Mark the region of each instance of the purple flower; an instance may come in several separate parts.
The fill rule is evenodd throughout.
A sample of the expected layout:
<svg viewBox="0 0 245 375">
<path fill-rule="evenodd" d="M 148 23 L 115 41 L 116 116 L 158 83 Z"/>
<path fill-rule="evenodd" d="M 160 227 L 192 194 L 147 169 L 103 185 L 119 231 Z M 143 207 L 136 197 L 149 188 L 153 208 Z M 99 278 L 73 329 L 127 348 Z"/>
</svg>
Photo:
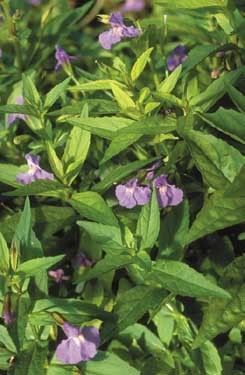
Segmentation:
<svg viewBox="0 0 245 375">
<path fill-rule="evenodd" d="M 66 335 L 67 339 L 60 341 L 62 342 L 58 345 L 55 353 L 57 358 L 63 363 L 68 364 L 77 364 L 82 361 L 87 361 L 93 358 L 97 353 L 97 349 L 100 343 L 100 337 L 98 329 L 94 327 L 83 327 L 85 328 L 76 327 L 66 322 L 61 326 Z"/>
<path fill-rule="evenodd" d="M 143 10 L 145 6 L 145 0 L 126 0 L 124 4 L 121 9 L 122 12 L 139 12 Z"/>
<path fill-rule="evenodd" d="M 16 180 L 21 183 L 26 185 L 32 183 L 33 181 L 40 180 L 53 180 L 54 178 L 53 174 L 46 171 L 42 169 L 39 165 L 40 160 L 40 156 L 29 154 L 25 155 L 25 156 L 29 169 L 27 172 L 18 174 L 16 177 Z"/>
<path fill-rule="evenodd" d="M 155 170 L 162 164 L 160 163 L 162 162 L 158 161 L 155 163 L 150 167 L 146 169 L 147 173 L 145 178 L 150 181 L 153 180 L 155 174 Z"/>
<path fill-rule="evenodd" d="M 175 206 L 182 202 L 183 198 L 183 192 L 180 188 L 176 188 L 175 186 L 168 183 L 166 175 L 161 175 L 155 179 L 154 184 L 157 190 L 157 194 L 158 202 L 160 207 Z"/>
<path fill-rule="evenodd" d="M 55 269 L 57 270 L 52 270 L 48 271 L 48 275 L 57 283 L 59 283 L 64 280 L 69 280 L 69 276 L 65 276 L 64 271 L 63 269 Z"/>
<path fill-rule="evenodd" d="M 99 42 L 103 48 L 107 49 L 111 49 L 113 45 L 119 42 L 123 39 L 128 38 L 132 38 L 136 37 L 140 35 L 140 30 L 136 28 L 133 26 L 126 26 L 123 21 L 123 18 L 120 12 L 115 12 L 117 13 L 112 13 L 109 19 L 109 22 L 111 26 L 111 29 L 100 34 L 99 37 Z"/>
<path fill-rule="evenodd" d="M 15 319 L 15 315 L 11 310 L 11 301 L 9 296 L 7 296 L 6 301 L 5 299 L 3 308 L 2 317 L 5 325 L 8 326 L 14 323 Z"/>
<path fill-rule="evenodd" d="M 74 56 L 68 55 L 64 49 L 58 45 L 55 46 L 56 51 L 55 53 L 55 57 L 57 61 L 55 68 L 56 72 L 60 67 L 62 67 L 70 65 L 70 61 L 71 61 L 77 58 Z"/>
<path fill-rule="evenodd" d="M 18 119 L 20 119 L 24 121 L 26 120 L 26 116 L 24 114 L 12 113 L 10 114 L 9 114 L 7 118 L 7 122 L 8 126 L 9 126 Z M 15 100 L 15 104 L 22 105 L 24 104 L 24 99 L 22 95 L 18 95 Z"/>
<path fill-rule="evenodd" d="M 148 203 L 150 199 L 151 195 L 151 189 L 147 186 L 142 186 L 138 185 L 138 180 L 136 179 L 132 179 L 129 181 L 124 185 L 121 184 L 116 187 L 116 189 L 115 193 L 120 205 L 123 207 L 129 208 L 129 209 L 134 207 L 137 205 L 144 205 Z"/>
<path fill-rule="evenodd" d="M 167 67 L 169 71 L 173 71 L 174 70 L 187 59 L 188 55 L 187 57 L 186 47 L 182 45 L 179 45 L 171 52 L 167 59 Z"/>
<path fill-rule="evenodd" d="M 91 267 L 93 264 L 93 262 L 87 258 L 84 254 L 80 252 L 81 253 L 76 254 L 76 255 L 72 260 L 72 265 L 74 268 L 87 267 Z"/>
</svg>

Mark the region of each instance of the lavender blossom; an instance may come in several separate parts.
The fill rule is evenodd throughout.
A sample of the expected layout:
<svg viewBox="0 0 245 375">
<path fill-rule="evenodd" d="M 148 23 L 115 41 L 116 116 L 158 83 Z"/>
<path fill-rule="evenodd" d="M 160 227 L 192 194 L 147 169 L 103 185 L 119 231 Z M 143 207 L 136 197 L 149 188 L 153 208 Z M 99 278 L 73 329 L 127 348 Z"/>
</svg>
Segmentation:
<svg viewBox="0 0 245 375">
<path fill-rule="evenodd" d="M 157 190 L 157 194 L 158 202 L 160 207 L 175 206 L 182 202 L 183 198 L 183 192 L 180 188 L 176 188 L 175 186 L 168 183 L 166 175 L 161 175 L 155 179 L 154 184 Z"/>
<path fill-rule="evenodd" d="M 93 262 L 86 257 L 81 251 L 80 253 L 76 254 L 76 255 L 72 260 L 72 264 L 73 268 L 77 268 L 84 267 L 91 267 L 93 264 Z"/>
<path fill-rule="evenodd" d="M 126 185 L 121 184 L 116 187 L 116 189 L 115 193 L 120 205 L 129 209 L 134 207 L 137 205 L 144 205 L 148 203 L 150 199 L 151 195 L 151 189 L 147 186 L 142 186 L 138 185 L 138 180 L 136 179 L 132 179 L 125 184 Z"/>
<path fill-rule="evenodd" d="M 29 154 L 25 155 L 25 156 L 29 169 L 27 172 L 18 174 L 15 179 L 20 183 L 24 184 L 24 185 L 32 183 L 33 181 L 40 180 L 53 180 L 54 178 L 53 174 L 46 171 L 42 169 L 39 165 L 40 160 L 40 156 Z"/>
<path fill-rule="evenodd" d="M 150 181 L 154 179 L 152 178 L 154 178 L 156 169 L 158 169 L 161 164 L 161 163 L 162 162 L 158 161 L 155 163 L 150 167 L 146 169 L 147 173 L 145 178 Z"/>
<path fill-rule="evenodd" d="M 115 44 L 126 38 L 132 38 L 136 37 L 140 35 L 140 30 L 138 29 L 133 26 L 126 26 L 123 21 L 123 18 L 120 12 L 115 12 L 117 13 L 112 13 L 109 19 L 109 22 L 111 26 L 111 29 L 100 34 L 99 37 L 99 42 L 103 48 L 110 50 L 114 44 Z"/>
<path fill-rule="evenodd" d="M 173 71 L 174 70 L 187 59 L 188 55 L 187 57 L 186 47 L 182 45 L 178 45 L 170 54 L 167 59 L 167 67 L 169 71 Z"/>
<path fill-rule="evenodd" d="M 59 68 L 69 66 L 71 61 L 77 58 L 68 54 L 67 53 L 61 46 L 57 45 L 56 44 L 55 50 L 56 48 L 55 57 L 57 61 L 55 68 L 56 72 Z"/>
<path fill-rule="evenodd" d="M 59 283 L 64 280 L 69 280 L 69 276 L 65 276 L 64 271 L 63 269 L 55 269 L 57 270 L 52 270 L 48 271 L 48 275 L 57 283 Z"/>
<path fill-rule="evenodd" d="M 24 114 L 12 113 L 10 114 L 9 114 L 7 118 L 7 122 L 8 126 L 12 125 L 17 119 L 20 119 L 24 121 L 26 120 L 26 116 Z M 24 99 L 22 95 L 18 95 L 15 100 L 15 104 L 19 105 L 23 105 L 24 103 Z"/>
<path fill-rule="evenodd" d="M 62 328 L 67 337 L 67 339 L 60 341 L 62 342 L 58 345 L 55 353 L 57 358 L 64 364 L 77 364 L 82 361 L 87 361 L 93 358 L 97 353 L 97 349 L 100 343 L 100 337 L 98 329 L 94 327 L 83 327 L 85 328 L 76 327 L 66 322 L 62 325 Z"/>
<path fill-rule="evenodd" d="M 126 0 L 121 9 L 121 11 L 126 13 L 127 12 L 139 12 L 143 10 L 145 6 L 145 0 Z"/>
<path fill-rule="evenodd" d="M 11 301 L 9 295 L 6 300 L 4 302 L 3 310 L 2 314 L 2 318 L 4 322 L 5 325 L 8 326 L 14 323 L 15 319 L 15 315 L 11 310 Z"/>
</svg>

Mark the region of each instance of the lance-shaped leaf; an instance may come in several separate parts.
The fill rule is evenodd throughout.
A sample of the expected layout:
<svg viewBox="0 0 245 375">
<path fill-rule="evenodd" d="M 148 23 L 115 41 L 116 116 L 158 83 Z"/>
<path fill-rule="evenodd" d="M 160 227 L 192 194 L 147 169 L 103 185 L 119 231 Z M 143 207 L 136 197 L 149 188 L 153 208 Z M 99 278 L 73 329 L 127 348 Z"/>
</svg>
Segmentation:
<svg viewBox="0 0 245 375">
<path fill-rule="evenodd" d="M 141 74 L 144 70 L 151 54 L 153 50 L 153 48 L 148 48 L 147 50 L 140 55 L 134 64 L 131 71 L 131 79 L 134 81 L 138 79 Z"/>
<path fill-rule="evenodd" d="M 228 299 L 230 298 L 230 295 L 224 290 L 208 280 L 200 273 L 195 270 L 187 265 L 181 262 L 169 260 L 160 260 L 153 266 L 152 270 L 146 278 L 146 282 L 151 285 L 154 285 L 159 287 L 164 288 L 178 295 L 203 298 L 208 298 L 212 296 Z"/>
<path fill-rule="evenodd" d="M 49 257 L 37 258 L 30 260 L 27 261 L 19 265 L 19 266 L 16 271 L 17 274 L 18 272 L 21 276 L 28 277 L 35 276 L 38 272 L 45 271 L 59 262 L 64 258 L 64 255 L 58 255 L 60 256 Z"/>
</svg>

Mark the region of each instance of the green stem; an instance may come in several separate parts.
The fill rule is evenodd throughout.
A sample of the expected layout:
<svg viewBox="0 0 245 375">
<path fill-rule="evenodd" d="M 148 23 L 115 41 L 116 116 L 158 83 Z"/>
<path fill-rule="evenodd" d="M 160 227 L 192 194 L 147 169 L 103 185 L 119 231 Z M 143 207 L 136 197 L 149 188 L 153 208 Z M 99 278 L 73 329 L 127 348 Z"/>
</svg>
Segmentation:
<svg viewBox="0 0 245 375">
<path fill-rule="evenodd" d="M 16 31 L 15 22 L 14 24 L 13 19 L 10 12 L 10 8 L 8 2 L 9 1 L 4 0 L 1 4 L 5 18 L 7 23 L 10 39 L 13 43 L 16 55 L 17 62 L 20 73 L 23 69 L 23 65 L 22 56 L 20 43 L 17 36 Z"/>
<path fill-rule="evenodd" d="M 85 18 L 83 19 L 81 23 L 81 27 L 83 27 L 90 23 L 97 15 L 100 11 L 104 5 L 104 0 L 97 0 L 94 6 Z"/>
</svg>

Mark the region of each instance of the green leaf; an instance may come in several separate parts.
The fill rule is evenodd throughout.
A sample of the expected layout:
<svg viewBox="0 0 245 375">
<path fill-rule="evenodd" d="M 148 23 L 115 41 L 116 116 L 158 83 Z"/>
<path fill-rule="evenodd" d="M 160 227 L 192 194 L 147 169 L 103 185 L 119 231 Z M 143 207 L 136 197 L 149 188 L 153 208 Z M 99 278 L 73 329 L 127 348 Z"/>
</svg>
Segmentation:
<svg viewBox="0 0 245 375">
<path fill-rule="evenodd" d="M 181 204 L 173 208 L 164 218 L 161 222 L 161 226 L 159 238 L 159 258 L 169 258 L 174 260 L 178 260 L 182 258 L 184 246 L 185 246 L 187 236 L 189 227 L 189 208 L 188 201 L 186 200 Z"/>
<path fill-rule="evenodd" d="M 0 108 L 0 113 L 15 113 L 29 115 L 39 117 L 39 115 L 34 107 L 30 105 L 22 105 L 12 104 L 9 104 L 5 105 L 1 105 Z"/>
<path fill-rule="evenodd" d="M 98 117 L 92 118 L 94 117 L 84 118 L 66 118 L 65 121 L 74 126 L 77 126 L 84 130 L 88 131 L 92 134 L 97 135 L 103 138 L 110 139 L 115 137 L 117 131 L 134 123 L 135 121 L 129 119 L 117 117 Z"/>
<path fill-rule="evenodd" d="M 131 79 L 134 81 L 136 81 L 142 73 L 144 70 L 151 54 L 154 48 L 148 48 L 147 50 L 140 55 L 134 64 L 131 71 Z"/>
<path fill-rule="evenodd" d="M 68 201 L 77 212 L 81 215 L 89 219 L 106 225 L 117 226 L 118 224 L 117 220 L 112 211 L 103 199 L 98 193 L 89 191 L 87 192 L 77 193 L 72 195 L 72 198 Z"/>
<path fill-rule="evenodd" d="M 139 140 L 139 138 L 143 135 L 139 134 L 126 134 L 128 135 L 122 134 L 124 135 L 119 135 L 115 138 L 112 141 L 107 149 L 101 162 L 101 164 L 106 162 L 119 153 L 126 149 L 131 145 Z"/>
<path fill-rule="evenodd" d="M 192 9 L 200 8 L 213 7 L 225 7 L 227 4 L 227 0 L 171 0 L 171 3 L 167 0 L 157 0 L 158 3 L 163 5 L 167 5 L 169 7 L 181 8 Z"/>
<path fill-rule="evenodd" d="M 111 88 L 114 96 L 119 106 L 122 110 L 126 110 L 130 108 L 135 108 L 136 106 L 134 102 L 124 89 L 123 90 L 116 85 L 112 84 L 111 83 Z"/>
<path fill-rule="evenodd" d="M 207 123 L 213 127 L 226 134 L 240 143 L 245 144 L 245 125 L 244 127 L 245 119 L 245 115 L 232 109 L 225 109 L 221 107 L 217 112 L 213 113 L 199 114 L 200 117 Z"/>
<path fill-rule="evenodd" d="M 40 96 L 34 83 L 30 75 L 23 74 L 22 76 L 23 86 L 23 94 L 24 98 L 28 105 L 29 104 L 38 107 L 40 106 L 41 102 Z"/>
<path fill-rule="evenodd" d="M 69 77 L 62 82 L 58 84 L 50 90 L 50 92 L 46 95 L 44 103 L 44 107 L 46 110 L 53 106 L 53 105 L 58 99 L 61 95 L 63 95 L 69 85 L 70 79 Z"/>
<path fill-rule="evenodd" d="M 153 309 L 161 303 L 163 298 L 161 289 L 149 286 L 139 285 L 125 292 L 118 298 L 117 302 L 113 311 L 117 319 L 116 325 L 108 323 L 105 326 L 104 337 L 108 338 L 113 336 L 117 333 L 124 330 L 124 329 L 138 321 L 148 310 Z"/>
<path fill-rule="evenodd" d="M 80 375 L 80 374 L 79 370 L 75 367 L 73 367 L 70 365 L 65 366 L 64 364 L 60 365 L 52 364 L 47 368 L 47 374 L 45 375 Z"/>
<path fill-rule="evenodd" d="M 225 86 L 227 87 L 227 91 L 230 97 L 233 102 L 237 107 L 240 111 L 244 112 L 245 110 L 245 98 L 243 94 L 234 87 L 232 85 L 228 84 Z"/>
<path fill-rule="evenodd" d="M 77 85 L 71 88 L 72 91 L 92 91 L 103 90 L 101 91 L 109 90 L 111 89 L 111 85 L 113 84 L 121 87 L 124 88 L 124 85 L 120 84 L 118 81 L 110 80 L 95 80 L 97 81 L 88 82 Z"/>
<path fill-rule="evenodd" d="M 219 49 L 217 46 L 211 44 L 209 45 L 200 45 L 195 47 L 188 53 L 188 57 L 184 63 L 183 64 L 183 74 L 185 74 L 192 70 L 194 68 L 206 58 L 210 55 L 212 54 Z"/>
<path fill-rule="evenodd" d="M 17 174 L 24 172 L 26 172 L 27 168 L 26 166 L 22 166 L 20 167 L 10 164 L 0 164 L 0 182 L 15 187 L 19 187 L 20 185 L 21 184 L 17 182 L 16 179 Z"/>
<path fill-rule="evenodd" d="M 49 257 L 37 258 L 30 260 L 24 262 L 19 265 L 16 271 L 18 273 L 21 275 L 23 274 L 24 277 L 28 277 L 35 276 L 38 272 L 45 271 L 49 268 L 53 266 L 64 258 L 64 255 L 57 255 L 59 256 Z"/>
<path fill-rule="evenodd" d="M 84 375 L 113 375 L 111 374 L 120 375 L 126 375 L 124 374 L 133 375 L 140 375 L 140 372 L 135 368 L 130 365 L 115 354 L 107 351 L 106 353 L 100 351 L 95 358 L 87 362 L 82 367 L 82 371 Z"/>
<path fill-rule="evenodd" d="M 118 182 L 132 173 L 144 167 L 149 164 L 154 162 L 157 158 L 151 158 L 153 159 L 141 160 L 137 161 L 123 165 L 119 165 L 115 166 L 115 168 L 104 177 L 103 180 L 92 187 L 92 190 L 102 193 L 109 189 L 113 184 Z"/>
<path fill-rule="evenodd" d="M 50 142 L 46 142 L 46 148 L 50 165 L 52 169 L 52 170 L 57 177 L 58 178 L 62 180 L 64 176 L 64 170 L 63 165 L 61 161 L 57 155 L 55 150 Z"/>
<path fill-rule="evenodd" d="M 139 218 L 137 223 L 137 227 L 136 234 L 140 241 L 140 250 L 147 249 L 151 249 L 154 245 L 158 237 L 159 232 L 160 228 L 160 212 L 159 208 L 155 189 L 154 188 L 152 195 L 151 201 L 147 204 L 142 207 Z"/>
<path fill-rule="evenodd" d="M 182 65 L 180 65 L 159 85 L 158 90 L 161 93 L 171 93 L 175 87 L 182 71 Z"/>
<path fill-rule="evenodd" d="M 0 340 L 1 344 L 3 344 L 5 348 L 9 350 L 10 352 L 14 353 L 18 352 L 17 351 L 16 347 L 13 341 L 8 332 L 7 328 L 1 325 L 0 326 Z"/>
<path fill-rule="evenodd" d="M 167 289 L 171 292 L 179 295 L 186 296 L 201 298 L 208 298 L 212 296 L 223 298 L 230 298 L 230 295 L 224 290 L 212 283 L 208 280 L 201 274 L 186 264 L 177 261 L 167 260 L 158 260 L 147 277 L 146 282 L 159 287 Z"/>
<path fill-rule="evenodd" d="M 65 165 L 65 177 L 69 182 L 70 185 L 79 173 L 87 156 L 89 149 L 91 140 L 91 136 L 90 132 L 83 130 L 75 125 L 71 132 L 67 141 L 63 157 L 63 161 Z M 81 117 L 88 117 L 88 107 L 89 106 L 85 105 L 82 112 Z"/>
<path fill-rule="evenodd" d="M 211 299 L 210 303 L 204 312 L 202 323 L 197 336 L 193 344 L 193 349 L 198 347 L 208 340 L 211 340 L 219 334 L 227 331 L 233 327 L 237 326 L 245 317 L 245 283 L 244 285 L 245 277 L 245 255 L 237 258 L 225 268 L 221 282 L 232 296 L 232 300 L 228 301 L 223 300 L 219 300 L 215 298 Z"/>
<path fill-rule="evenodd" d="M 219 353 L 214 344 L 209 341 L 207 341 L 201 345 L 200 350 L 202 355 L 203 365 L 205 371 L 205 375 L 221 375 L 223 371 L 221 360 Z"/>
<path fill-rule="evenodd" d="M 215 189 L 222 189 L 227 184 L 232 182 L 239 173 L 245 162 L 245 158 L 241 155 L 239 151 L 222 140 L 217 138 L 212 135 L 203 133 L 199 131 L 189 130 L 180 131 L 188 145 L 197 168 L 198 168 L 201 173 L 204 180 L 207 184 Z"/>
<path fill-rule="evenodd" d="M 47 360 L 47 353 L 48 349 L 46 345 L 42 346 L 35 342 L 28 343 L 28 348 L 22 351 L 18 354 L 18 358 L 12 372 L 13 375 L 46 375 L 46 367 L 45 365 Z"/>
<path fill-rule="evenodd" d="M 88 233 L 94 241 L 100 244 L 100 245 L 106 253 L 119 254 L 119 250 L 121 252 L 125 250 L 123 247 L 121 236 L 121 232 L 119 228 L 115 226 L 104 225 L 99 223 L 95 223 L 84 221 L 79 221 L 76 223 L 84 229 L 84 230 L 88 232 Z"/>
<path fill-rule="evenodd" d="M 8 271 L 9 267 L 9 250 L 6 242 L 1 232 L 0 233 L 0 272 L 5 274 Z"/>
<path fill-rule="evenodd" d="M 31 314 L 30 315 L 30 323 L 37 325 L 43 325 L 42 326 L 54 323 L 53 313 L 57 313 L 62 315 L 67 320 L 72 323 L 76 324 L 80 324 L 88 321 L 94 319 L 109 320 L 113 321 L 113 315 L 110 313 L 103 310 L 92 304 L 78 299 L 66 298 L 50 298 L 46 299 L 41 299 L 35 302 L 35 304 Z"/>
<path fill-rule="evenodd" d="M 103 259 L 97 262 L 93 268 L 89 269 L 79 277 L 79 281 L 88 280 L 90 280 L 94 278 L 99 278 L 104 275 L 104 274 L 126 266 L 133 263 L 135 261 L 134 257 L 130 256 L 126 254 L 119 254 L 115 256 L 111 255 L 112 254 L 107 254 Z"/>
<path fill-rule="evenodd" d="M 39 207 L 31 209 L 31 215 L 32 225 L 35 229 L 39 235 L 41 239 L 46 239 L 51 237 L 55 233 L 62 229 L 67 225 L 72 225 L 77 218 L 75 211 L 70 207 L 61 207 L 46 205 L 42 205 Z M 8 217 L 3 220 L 0 220 L 0 225 L 2 233 L 6 239 L 7 242 L 11 242 L 16 227 L 19 221 L 21 214 L 17 213 L 13 215 Z"/>
<path fill-rule="evenodd" d="M 209 85 L 204 92 L 190 99 L 190 106 L 201 107 L 202 111 L 206 111 L 214 105 L 227 91 L 227 84 L 235 84 L 243 73 L 245 68 L 241 68 L 234 71 L 227 73 L 226 73 L 216 80 Z"/>
<path fill-rule="evenodd" d="M 243 167 L 240 173 L 232 184 L 222 191 L 216 192 L 206 199 L 203 207 L 197 216 L 190 229 L 188 236 L 187 242 L 190 243 L 208 234 L 216 231 L 245 221 L 245 200 L 244 189 L 245 179 L 244 181 L 245 172 L 244 174 L 245 167 Z"/>
<path fill-rule="evenodd" d="M 4 195 L 9 196 L 26 196 L 39 195 L 46 196 L 59 197 L 65 194 L 66 190 L 62 184 L 57 181 L 49 180 L 38 180 L 26 185 L 23 185 L 19 187 L 15 190 L 10 192 L 5 193 Z"/>
</svg>

